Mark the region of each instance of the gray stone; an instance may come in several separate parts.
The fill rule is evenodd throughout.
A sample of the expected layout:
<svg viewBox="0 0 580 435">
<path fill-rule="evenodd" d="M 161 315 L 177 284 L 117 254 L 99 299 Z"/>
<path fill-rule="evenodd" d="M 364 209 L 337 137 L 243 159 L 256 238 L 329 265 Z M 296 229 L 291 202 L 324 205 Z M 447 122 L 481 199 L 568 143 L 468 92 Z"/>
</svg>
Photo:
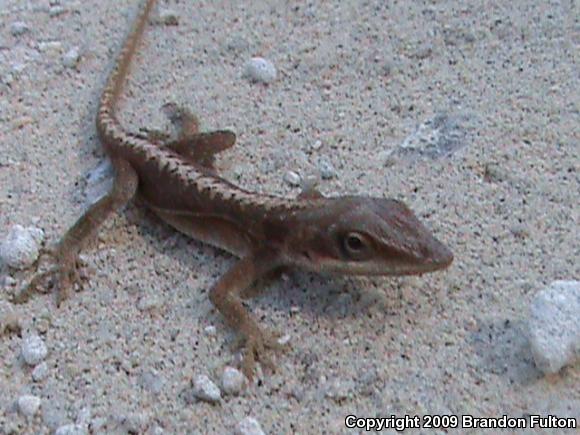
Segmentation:
<svg viewBox="0 0 580 435">
<path fill-rule="evenodd" d="M 538 369 L 545 373 L 556 373 L 562 368 L 580 357 L 580 281 L 556 281 L 537 294 L 531 305 L 529 321 L 530 345 Z"/>
</svg>

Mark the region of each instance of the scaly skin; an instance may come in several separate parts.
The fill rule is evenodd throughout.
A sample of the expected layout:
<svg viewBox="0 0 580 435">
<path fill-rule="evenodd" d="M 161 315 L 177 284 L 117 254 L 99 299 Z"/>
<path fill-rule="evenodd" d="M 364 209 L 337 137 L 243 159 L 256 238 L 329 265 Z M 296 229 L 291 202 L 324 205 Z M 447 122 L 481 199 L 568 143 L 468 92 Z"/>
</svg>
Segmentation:
<svg viewBox="0 0 580 435">
<path fill-rule="evenodd" d="M 213 165 L 214 154 L 234 145 L 235 135 L 228 131 L 199 133 L 197 120 L 185 110 L 177 109 L 174 121 L 182 128 L 177 138 L 173 140 L 164 134 L 134 134 L 125 130 L 116 117 L 116 107 L 134 54 L 141 39 L 155 1 L 147 0 L 144 5 L 121 51 L 101 97 L 97 119 L 99 137 L 115 168 L 115 181 L 112 191 L 88 210 L 63 237 L 56 252 L 56 284 L 59 302 L 64 299 L 68 288 L 74 283 L 79 252 L 105 219 L 138 194 L 157 215 L 180 231 L 233 253 L 241 258 L 210 290 L 210 299 L 232 327 L 239 331 L 246 344 L 246 352 L 242 367 L 248 378 L 253 376 L 255 359 L 273 367 L 266 351 L 279 347 L 274 337 L 261 329 L 241 303 L 241 298 L 250 293 L 250 287 L 260 278 L 282 268 L 293 267 L 319 272 L 352 275 L 400 275 L 424 273 L 446 268 L 454 260 L 451 251 L 433 236 L 403 203 L 391 199 L 348 196 L 326 199 L 313 186 L 294 199 L 259 194 L 242 189 L 217 175 Z"/>
</svg>

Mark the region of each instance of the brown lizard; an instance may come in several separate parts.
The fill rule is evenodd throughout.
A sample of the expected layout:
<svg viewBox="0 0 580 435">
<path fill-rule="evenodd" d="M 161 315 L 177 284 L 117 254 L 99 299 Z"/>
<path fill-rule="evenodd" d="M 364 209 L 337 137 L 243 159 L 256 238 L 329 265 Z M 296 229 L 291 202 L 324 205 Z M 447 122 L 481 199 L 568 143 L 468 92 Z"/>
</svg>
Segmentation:
<svg viewBox="0 0 580 435">
<path fill-rule="evenodd" d="M 138 194 L 159 217 L 183 233 L 226 250 L 241 258 L 211 288 L 209 298 L 229 324 L 241 334 L 246 347 L 242 368 L 248 378 L 252 376 L 256 359 L 271 366 L 267 351 L 279 348 L 275 337 L 261 329 L 241 303 L 256 280 L 284 267 L 297 268 L 318 272 L 352 275 L 403 275 L 424 273 L 446 268 L 454 260 L 451 251 L 433 236 L 407 206 L 397 200 L 359 196 L 325 197 L 312 186 L 293 199 L 255 193 L 242 189 L 217 175 L 212 162 L 215 154 L 234 145 L 235 135 L 229 131 L 199 132 L 196 118 L 184 110 L 179 111 L 180 135 L 174 140 L 161 141 L 145 134 L 128 132 L 120 123 L 116 115 L 116 107 L 134 54 L 156 0 L 146 0 L 110 74 L 100 100 L 96 122 L 98 134 L 115 170 L 114 184 L 110 192 L 90 207 L 66 233 L 56 248 L 54 269 L 42 275 L 52 274 L 59 304 L 66 296 L 68 289 L 77 281 L 78 257 L 81 249 L 108 217 Z M 40 278 L 39 274 L 30 284 L 35 288 Z"/>
</svg>

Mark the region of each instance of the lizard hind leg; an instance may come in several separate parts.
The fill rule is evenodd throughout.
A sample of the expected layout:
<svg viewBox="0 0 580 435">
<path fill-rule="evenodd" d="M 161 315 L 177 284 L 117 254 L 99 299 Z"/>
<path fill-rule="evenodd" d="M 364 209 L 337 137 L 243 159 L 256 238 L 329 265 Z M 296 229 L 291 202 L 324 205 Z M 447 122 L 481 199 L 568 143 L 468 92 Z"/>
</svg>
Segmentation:
<svg viewBox="0 0 580 435">
<path fill-rule="evenodd" d="M 36 290 L 42 281 L 49 276 L 53 277 L 54 287 L 57 293 L 57 305 L 67 298 L 69 289 L 81 279 L 78 274 L 79 260 L 79 253 L 89 240 L 93 238 L 102 224 L 111 214 L 119 209 L 134 197 L 138 186 L 138 175 L 127 161 L 113 157 L 112 162 L 115 172 L 115 177 L 111 191 L 92 205 L 73 225 L 62 238 L 54 254 L 55 264 L 49 271 L 36 275 L 17 298 L 17 302 L 24 302 L 32 291 Z"/>
<path fill-rule="evenodd" d="M 236 137 L 234 133 L 228 130 L 219 130 L 208 132 L 199 132 L 199 120 L 189 109 L 180 106 L 174 103 L 169 103 L 164 106 L 164 110 L 172 123 L 177 129 L 177 140 L 164 142 L 164 146 L 171 149 L 192 163 L 199 164 L 210 169 L 214 169 L 213 165 L 216 154 L 225 150 L 231 147 L 235 144 Z"/>
<path fill-rule="evenodd" d="M 235 134 L 227 130 L 219 130 L 215 131 L 200 133 L 190 137 L 185 137 L 164 145 L 183 157 L 189 162 L 203 166 L 209 169 L 214 169 L 215 154 L 225 150 L 233 146 L 235 142 Z"/>
<path fill-rule="evenodd" d="M 219 130 L 208 132 L 199 133 L 199 119 L 188 109 L 180 106 L 175 103 L 168 103 L 162 108 L 177 131 L 177 135 L 156 130 L 140 129 L 140 136 L 159 146 L 173 150 L 187 161 L 194 164 L 200 165 L 209 169 L 214 170 L 215 155 L 231 147 L 235 144 L 236 137 L 234 133 L 228 130 Z"/>
<path fill-rule="evenodd" d="M 177 139 L 191 138 L 199 133 L 199 125 L 200 127 L 199 119 L 189 109 L 174 102 L 170 102 L 163 105 L 162 110 L 169 119 L 171 123 L 177 131 Z"/>
<path fill-rule="evenodd" d="M 168 103 L 162 106 L 161 110 L 171 122 L 174 131 L 168 131 L 157 129 L 151 129 L 143 127 L 139 129 L 138 136 L 161 147 L 168 147 L 172 148 L 172 144 L 178 141 L 190 139 L 197 135 L 199 130 L 199 122 L 196 116 L 190 110 L 175 103 Z"/>
</svg>

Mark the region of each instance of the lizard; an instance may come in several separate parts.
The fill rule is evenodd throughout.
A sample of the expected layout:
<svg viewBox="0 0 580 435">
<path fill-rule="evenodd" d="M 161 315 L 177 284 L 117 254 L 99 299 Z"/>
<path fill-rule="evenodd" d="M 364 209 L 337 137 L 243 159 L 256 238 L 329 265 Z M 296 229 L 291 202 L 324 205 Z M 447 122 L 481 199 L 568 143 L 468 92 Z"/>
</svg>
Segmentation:
<svg viewBox="0 0 580 435">
<path fill-rule="evenodd" d="M 29 288 L 37 287 L 41 278 L 50 274 L 59 304 L 67 298 L 68 290 L 79 281 L 79 254 L 87 242 L 95 236 L 104 221 L 138 195 L 155 214 L 182 233 L 232 253 L 240 259 L 210 288 L 209 299 L 233 329 L 238 331 L 245 348 L 242 364 L 243 373 L 251 380 L 257 362 L 274 369 L 269 354 L 281 347 L 276 335 L 261 328 L 242 303 L 258 280 L 282 269 L 294 268 L 333 275 L 403 275 L 420 274 L 444 269 L 452 263 L 453 255 L 450 249 L 435 237 L 402 201 L 380 197 L 352 196 L 324 197 L 314 185 L 305 189 L 295 198 L 256 193 L 242 188 L 219 176 L 214 165 L 214 155 L 235 145 L 236 135 L 227 129 L 200 133 L 197 118 L 187 110 L 178 109 L 173 120 L 180 130 L 177 138 L 130 132 L 119 121 L 116 111 L 131 64 L 156 0 L 145 0 L 123 45 L 102 91 L 97 111 L 96 126 L 99 138 L 115 170 L 112 189 L 87 209 L 55 246 L 53 267 L 32 279 Z"/>
</svg>

